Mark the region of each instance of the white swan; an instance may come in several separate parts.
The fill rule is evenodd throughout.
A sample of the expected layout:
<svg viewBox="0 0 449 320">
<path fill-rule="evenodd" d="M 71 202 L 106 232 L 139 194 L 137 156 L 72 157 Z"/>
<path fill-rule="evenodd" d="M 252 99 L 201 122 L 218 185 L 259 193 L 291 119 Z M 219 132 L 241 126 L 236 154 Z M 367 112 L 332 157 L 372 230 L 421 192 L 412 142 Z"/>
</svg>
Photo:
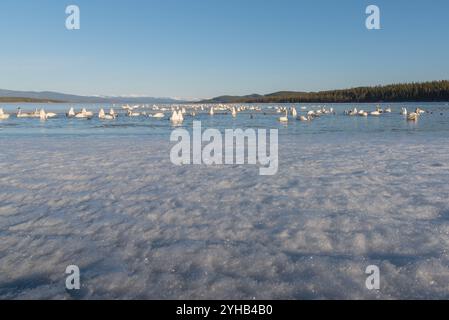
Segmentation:
<svg viewBox="0 0 449 320">
<path fill-rule="evenodd" d="M 306 117 L 302 115 L 297 118 L 300 122 L 301 121 L 306 122 L 311 120 L 308 119 L 311 119 Z"/>
<path fill-rule="evenodd" d="M 164 113 L 157 113 L 152 116 L 152 117 L 157 119 L 161 119 L 165 117 Z"/>
<path fill-rule="evenodd" d="M 406 108 L 403 107 L 401 111 L 401 115 L 406 116 L 407 116 L 408 112 Z"/>
<path fill-rule="evenodd" d="M 418 115 L 426 113 L 425 112 L 425 111 L 419 108 L 417 108 L 415 112 L 415 113 L 419 114 Z"/>
<path fill-rule="evenodd" d="M 417 121 L 419 116 L 419 113 L 413 112 L 415 113 L 411 113 L 407 116 L 407 120 L 410 121 Z"/>
<path fill-rule="evenodd" d="M 347 111 L 344 113 L 350 116 L 355 116 L 359 114 L 359 110 L 358 112 L 357 108 L 353 108 L 355 109 Z"/>
<path fill-rule="evenodd" d="M 115 119 L 115 115 L 108 113 L 110 114 L 106 114 L 103 108 L 101 108 L 99 112 L 99 116 L 98 114 L 99 119 L 104 120 L 113 120 Z"/>
<path fill-rule="evenodd" d="M 73 107 L 72 106 L 66 115 L 67 117 L 71 118 L 76 116 L 76 114 Z"/>
<path fill-rule="evenodd" d="M 358 114 L 359 116 L 366 117 L 368 116 L 368 112 L 361 110 L 360 110 Z"/>
<path fill-rule="evenodd" d="M 184 120 L 183 116 L 182 111 L 175 111 L 177 110 L 173 111 L 172 118 L 171 116 L 170 121 L 174 124 L 181 124 Z"/>
<path fill-rule="evenodd" d="M 289 121 L 288 116 L 288 111 L 286 110 L 285 112 L 285 116 L 281 117 L 277 120 L 279 120 L 279 122 L 283 123 L 287 123 Z"/>
<path fill-rule="evenodd" d="M 44 110 L 45 109 L 41 109 L 39 112 L 39 116 L 40 120 L 44 121 L 48 119 L 48 118 Z"/>
<path fill-rule="evenodd" d="M 92 117 L 92 113 L 91 112 L 87 112 L 87 111 L 84 107 L 81 112 L 76 114 L 75 117 L 76 118 L 86 118 L 88 119 Z"/>
<path fill-rule="evenodd" d="M 40 109 L 39 114 L 40 121 L 41 120 L 47 120 L 47 119 L 56 117 L 57 115 L 56 113 L 50 112 L 46 113 L 44 109 Z"/>
<path fill-rule="evenodd" d="M 0 108 L 0 120 L 6 120 L 10 118 L 10 115 L 4 112 L 3 108 Z"/>
<path fill-rule="evenodd" d="M 46 117 L 49 118 L 53 118 L 57 117 L 57 114 L 53 112 L 46 112 Z"/>
<path fill-rule="evenodd" d="M 232 109 L 232 117 L 235 118 L 237 117 L 237 112 L 234 106 Z"/>
<path fill-rule="evenodd" d="M 292 107 L 291 109 L 291 113 L 293 117 L 297 117 L 297 111 L 295 107 Z"/>
<path fill-rule="evenodd" d="M 20 107 L 18 109 L 17 118 L 38 118 L 40 117 L 39 112 L 37 109 L 33 112 L 25 112 L 27 113 L 22 112 L 22 111 Z"/>
<path fill-rule="evenodd" d="M 331 113 L 331 111 L 327 110 L 326 107 L 324 107 L 321 109 L 322 113 L 327 115 Z"/>
<path fill-rule="evenodd" d="M 178 113 L 175 109 L 172 113 L 172 115 L 170 119 L 171 122 L 177 122 L 178 120 Z"/>
<path fill-rule="evenodd" d="M 16 117 L 19 118 L 27 118 L 32 117 L 32 114 L 30 113 L 23 113 L 20 107 L 19 106 L 18 111 Z"/>
<path fill-rule="evenodd" d="M 127 113 L 128 117 L 138 117 L 142 115 L 138 112 L 135 112 L 130 110 L 129 109 Z"/>
<path fill-rule="evenodd" d="M 211 107 L 209 114 L 212 116 L 214 115 L 214 107 Z"/>
<path fill-rule="evenodd" d="M 88 111 L 84 108 L 83 107 L 82 112 L 88 117 L 93 117 L 93 113 L 92 111 Z"/>
<path fill-rule="evenodd" d="M 377 110 L 372 112 L 369 114 L 372 116 L 380 116 L 381 114 L 381 112 Z"/>
<path fill-rule="evenodd" d="M 40 110 L 39 110 L 36 108 L 34 112 L 31 113 L 31 117 L 36 118 L 40 118 Z"/>
</svg>

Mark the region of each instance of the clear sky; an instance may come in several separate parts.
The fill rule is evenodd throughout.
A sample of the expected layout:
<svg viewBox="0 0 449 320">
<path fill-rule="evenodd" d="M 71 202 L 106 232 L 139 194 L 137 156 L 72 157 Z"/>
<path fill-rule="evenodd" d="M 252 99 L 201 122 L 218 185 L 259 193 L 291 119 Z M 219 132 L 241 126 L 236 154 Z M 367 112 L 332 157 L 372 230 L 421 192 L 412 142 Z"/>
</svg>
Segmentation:
<svg viewBox="0 0 449 320">
<path fill-rule="evenodd" d="M 306 0 L 52 0 L 0 0 L 0 88 L 15 90 L 48 90 L 80 94 L 117 95 L 143 95 L 163 97 L 204 98 L 227 94 L 269 93 L 281 90 L 307 91 L 401 82 L 449 79 L 449 1 L 445 0 Z M 79 5 L 81 12 L 81 31 L 68 31 L 65 27 L 65 7 L 71 4 Z M 372 3 L 380 7 L 382 30 L 370 31 L 365 28 L 365 8 Z"/>
</svg>

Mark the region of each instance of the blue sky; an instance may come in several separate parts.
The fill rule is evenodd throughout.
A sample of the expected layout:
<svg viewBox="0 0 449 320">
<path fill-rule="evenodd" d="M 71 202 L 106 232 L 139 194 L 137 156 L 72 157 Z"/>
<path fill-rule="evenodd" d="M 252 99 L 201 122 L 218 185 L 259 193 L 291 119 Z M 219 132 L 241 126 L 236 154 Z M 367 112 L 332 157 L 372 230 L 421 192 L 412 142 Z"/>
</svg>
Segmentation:
<svg viewBox="0 0 449 320">
<path fill-rule="evenodd" d="M 165 96 L 189 98 L 203 98 L 227 94 L 269 93 L 280 90 L 308 91 L 400 82 L 449 79 L 449 0 L 374 0 L 370 1 L 360 0 L 161 0 L 2 0 L 0 4 L 0 88 L 16 90 L 49 90 L 80 94 Z M 65 7 L 71 4 L 79 5 L 81 12 L 81 30 L 69 31 L 65 29 Z M 365 8 L 372 3 L 380 7 L 382 30 L 370 31 L 365 28 Z"/>
</svg>

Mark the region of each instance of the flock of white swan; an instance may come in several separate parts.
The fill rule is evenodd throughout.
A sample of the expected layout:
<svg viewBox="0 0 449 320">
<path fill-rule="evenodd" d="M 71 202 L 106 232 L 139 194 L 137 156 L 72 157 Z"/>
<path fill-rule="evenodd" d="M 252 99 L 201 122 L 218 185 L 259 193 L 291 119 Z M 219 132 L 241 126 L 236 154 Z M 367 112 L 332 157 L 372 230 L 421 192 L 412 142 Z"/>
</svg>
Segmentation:
<svg viewBox="0 0 449 320">
<path fill-rule="evenodd" d="M 263 112 L 262 107 L 256 106 L 215 104 L 217 105 L 175 105 L 167 107 L 160 107 L 155 105 L 151 107 L 137 105 L 132 107 L 126 104 L 120 108 L 125 111 L 125 115 L 129 117 L 140 117 L 145 116 L 157 119 L 166 119 L 166 113 L 172 114 L 168 119 L 174 124 L 183 124 L 185 117 L 194 117 L 199 114 L 207 113 L 211 116 L 218 114 L 231 115 L 234 119 L 241 113 L 245 111 L 250 111 L 253 118 L 253 112 Z M 267 109 L 274 113 L 281 114 L 278 120 L 281 123 L 287 123 L 291 120 L 295 120 L 309 122 L 324 115 L 336 115 L 335 109 L 320 106 L 311 110 L 307 111 L 307 107 L 302 107 L 300 112 L 293 106 L 278 106 L 274 107 L 270 106 Z M 37 109 L 33 112 L 25 112 L 19 107 L 15 116 L 18 118 L 38 118 L 43 121 L 60 116 L 52 112 L 47 112 L 43 109 Z M 378 105 L 374 111 L 359 110 L 355 108 L 351 110 L 345 110 L 344 114 L 348 116 L 359 116 L 364 117 L 373 116 L 378 117 L 383 114 L 392 113 L 392 109 L 389 107 L 383 109 Z M 64 115 L 68 118 L 91 119 L 97 115 L 83 107 L 78 113 L 72 106 L 69 111 Z M 400 114 L 404 116 L 408 121 L 417 121 L 420 116 L 427 112 L 418 107 L 414 112 L 408 112 L 407 108 L 402 108 Z M 98 113 L 97 117 L 101 120 L 115 120 L 119 115 L 112 107 L 107 113 L 102 107 Z M 0 108 L 0 120 L 6 120 L 12 116 Z M 141 111 L 138 110 L 144 108 L 150 108 L 153 112 Z"/>
<path fill-rule="evenodd" d="M 361 116 L 365 117 L 372 116 L 379 116 L 384 113 L 392 113 L 392 109 L 390 108 L 383 109 L 378 106 L 375 111 L 368 112 L 368 111 L 361 110 L 357 110 L 357 107 L 352 110 L 347 110 L 346 109 L 345 114 L 351 116 Z M 417 121 L 420 115 L 421 115 L 427 112 L 426 111 L 420 108 L 415 108 L 417 109 L 413 112 L 409 112 L 406 107 L 405 109 L 404 106 L 401 110 L 400 114 L 406 117 L 407 120 L 412 121 Z"/>
</svg>

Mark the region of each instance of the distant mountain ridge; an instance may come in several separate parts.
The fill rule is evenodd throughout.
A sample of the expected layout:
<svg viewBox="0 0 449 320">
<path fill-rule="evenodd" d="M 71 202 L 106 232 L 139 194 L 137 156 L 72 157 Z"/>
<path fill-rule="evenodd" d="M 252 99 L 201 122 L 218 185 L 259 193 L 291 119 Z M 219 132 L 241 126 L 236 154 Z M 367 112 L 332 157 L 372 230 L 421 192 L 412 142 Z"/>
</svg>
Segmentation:
<svg viewBox="0 0 449 320">
<path fill-rule="evenodd" d="M 31 102 L 55 102 L 78 103 L 114 103 L 121 104 L 119 103 L 154 104 L 183 103 L 188 102 L 171 98 L 140 97 L 112 97 L 90 96 L 86 96 L 67 94 L 49 91 L 38 92 L 32 91 L 17 91 L 0 89 L 0 101 Z"/>
</svg>

